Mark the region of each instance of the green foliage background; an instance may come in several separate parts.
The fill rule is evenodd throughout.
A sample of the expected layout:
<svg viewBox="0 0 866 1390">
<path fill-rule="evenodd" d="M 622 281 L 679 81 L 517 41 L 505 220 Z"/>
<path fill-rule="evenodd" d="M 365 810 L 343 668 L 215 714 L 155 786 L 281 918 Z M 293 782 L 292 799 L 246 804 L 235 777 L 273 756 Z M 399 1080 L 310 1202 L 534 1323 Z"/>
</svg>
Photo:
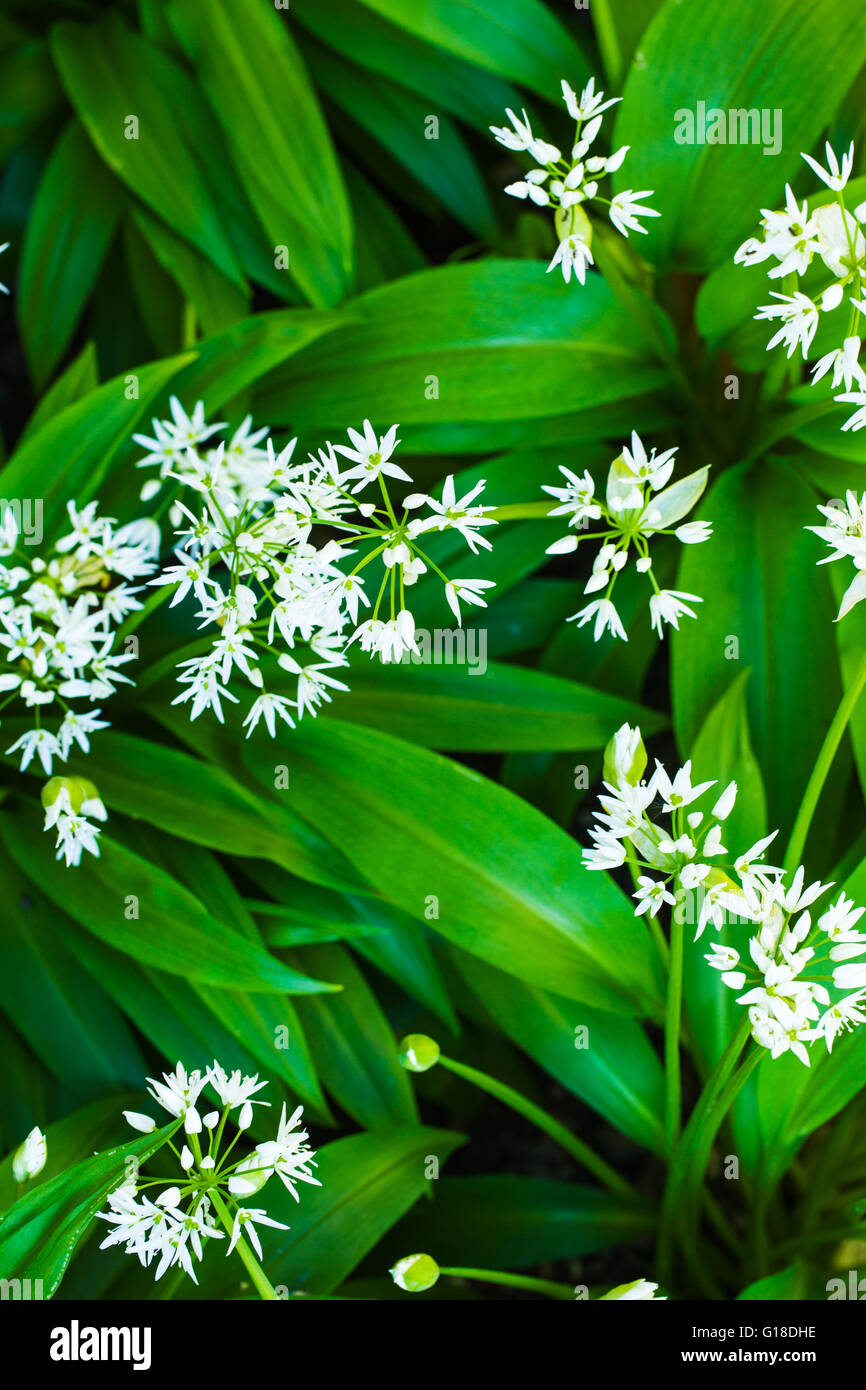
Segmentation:
<svg viewBox="0 0 866 1390">
<path fill-rule="evenodd" d="M 864 632 L 859 610 L 835 629 L 832 581 L 805 526 L 822 498 L 862 484 L 866 435 L 841 435 L 838 412 L 817 416 L 795 382 L 763 383 L 764 333 L 750 318 L 765 291 L 762 271 L 732 267 L 732 253 L 790 179 L 801 194 L 815 191 L 799 151 L 862 138 L 866 12 L 857 1 L 593 0 L 591 14 L 552 0 L 291 0 L 140 0 L 140 4 L 28 0 L 0 13 L 0 237 L 12 302 L 3 308 L 2 496 L 42 498 L 48 540 L 73 496 L 126 519 L 141 512 L 131 433 L 165 414 L 170 393 L 237 424 L 246 413 L 309 450 L 368 416 L 381 431 L 399 420 L 403 462 L 426 489 L 451 472 L 501 506 L 537 500 L 560 462 L 600 474 L 632 428 L 712 475 L 701 513 L 714 522 L 714 541 L 667 558 L 668 582 L 706 597 L 698 618 L 659 650 L 634 593 L 626 649 L 562 625 L 583 591 L 573 566 L 545 564 L 550 522 L 504 520 L 476 573 L 497 583 L 486 621 L 490 662 L 483 677 L 456 667 L 352 667 L 350 694 L 272 745 L 173 710 L 172 652 L 193 630 L 163 608 L 141 629 L 137 687 L 118 697 L 85 765 L 111 812 L 100 859 L 64 872 L 40 828 L 37 782 L 8 759 L 2 847 L 0 1136 L 9 1150 L 36 1121 L 47 1129 L 50 1159 L 5 1250 L 32 1235 L 31 1272 L 58 1267 L 44 1235 L 70 1194 L 49 1189 L 74 1162 L 128 1136 L 115 1120 L 156 1067 L 218 1059 L 268 1077 L 275 1100 L 302 1101 L 321 1151 L 321 1179 L 267 1249 L 270 1280 L 319 1294 L 404 1298 L 384 1276 L 391 1257 L 424 1248 L 444 1263 L 531 1270 L 555 1260 L 574 1275 L 615 1245 L 623 1279 L 651 1272 L 662 1139 L 663 1073 L 656 1044 L 664 991 L 650 939 L 614 880 L 584 870 L 575 835 L 593 792 L 574 785 L 576 766 L 600 773 L 602 747 L 622 722 L 639 723 L 659 756 L 692 755 L 700 775 L 739 782 L 742 845 L 777 825 L 785 837 Z M 486 129 L 522 106 L 551 139 L 568 140 L 558 81 L 580 86 L 591 74 L 619 95 L 611 146 L 632 145 L 620 185 L 651 188 L 661 214 L 632 256 L 599 231 L 595 273 L 581 290 L 543 272 L 556 243 L 548 217 L 502 195 L 517 166 Z M 847 1171 L 861 1172 L 865 1033 L 852 1033 L 809 1072 L 788 1058 L 759 1069 L 737 1106 L 732 1137 L 749 1185 L 785 1210 L 797 1188 L 777 1188 L 791 1164 L 822 1163 L 844 1194 Z M 600 1191 L 578 1170 L 516 1171 L 511 1146 L 484 1139 L 493 1111 L 444 1073 L 409 1079 L 396 1063 L 395 1037 L 431 1031 L 446 1049 L 539 1097 L 640 1179 L 637 1201 Z M 808 846 L 808 867 L 866 895 L 866 712 L 854 718 Z M 783 110 L 783 152 L 674 144 L 674 112 L 696 103 Z M 152 1279 L 69 1220 L 67 1245 L 81 1239 L 57 1297 L 148 1297 Z M 687 1007 L 696 1077 L 714 1063 L 733 1027 L 735 1007 L 694 946 L 686 956 Z M 231 1261 L 204 1263 L 202 1295 L 239 1296 Z M 418 624 L 445 625 L 438 592 L 419 584 Z M 828 1151 L 825 1124 L 845 1110 L 850 1139 Z M 424 1163 L 433 1154 L 444 1166 L 428 1203 Z M 0 1173 L 6 1203 L 14 1196 L 9 1159 Z M 275 764 L 289 768 L 290 789 L 275 790 Z M 734 1296 L 751 1275 L 747 1264 L 725 1287 Z M 802 1270 L 784 1297 L 806 1297 Z"/>
</svg>

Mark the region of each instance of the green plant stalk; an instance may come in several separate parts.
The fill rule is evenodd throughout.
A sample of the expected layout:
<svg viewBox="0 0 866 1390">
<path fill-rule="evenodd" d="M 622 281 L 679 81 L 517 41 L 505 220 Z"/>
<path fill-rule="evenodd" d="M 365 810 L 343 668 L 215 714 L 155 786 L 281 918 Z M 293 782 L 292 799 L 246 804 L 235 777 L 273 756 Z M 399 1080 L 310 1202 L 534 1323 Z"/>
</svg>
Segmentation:
<svg viewBox="0 0 866 1390">
<path fill-rule="evenodd" d="M 684 927 L 677 919 L 678 914 L 673 912 L 671 922 L 670 961 L 669 968 L 665 1028 L 665 1064 L 666 1086 L 665 1125 L 666 1153 L 671 1156 L 680 1134 L 681 1112 L 680 1029 L 681 1025 L 683 973 Z"/>
<path fill-rule="evenodd" d="M 247 1270 L 253 1283 L 261 1298 L 267 1301 L 279 1301 L 276 1292 L 258 1261 L 242 1236 L 237 1241 L 235 1248 Z M 214 1189 L 210 1195 L 225 1230 L 230 1237 L 234 1226 L 231 1215 L 219 1194 Z"/>
<path fill-rule="evenodd" d="M 633 1197 L 637 1195 L 633 1187 L 597 1154 L 545 1111 L 528 1100 L 514 1089 L 474 1068 L 440 1055 L 439 1064 L 491 1095 L 527 1119 L 548 1135 L 605 1185 L 610 1190 L 624 1196 Z"/>
<path fill-rule="evenodd" d="M 441 1267 L 440 1273 L 447 1276 L 466 1278 L 494 1284 L 524 1289 L 558 1299 L 572 1301 L 575 1297 L 574 1289 L 567 1285 L 551 1281 L 492 1270 L 457 1267 Z"/>
<path fill-rule="evenodd" d="M 790 837 L 784 862 L 786 872 L 792 872 L 800 863 L 813 816 L 840 741 L 866 682 L 866 653 L 864 653 L 851 685 L 844 693 L 824 740 L 805 790 Z"/>
<path fill-rule="evenodd" d="M 707 1154 L 724 1116 L 720 1101 L 750 1034 L 750 1023 L 744 1018 L 704 1087 L 670 1162 L 660 1222 L 657 1261 L 660 1279 L 668 1287 L 672 1283 L 675 1231 L 680 1219 L 682 1198 L 694 1181 L 693 1170 L 699 1149 L 705 1147 Z M 704 1176 L 702 1168 L 697 1182 Z M 710 1139 L 705 1142 L 706 1133 Z"/>
<path fill-rule="evenodd" d="M 623 70 L 623 58 L 616 30 L 610 10 L 609 0 L 592 0 L 593 23 L 601 57 L 608 83 L 614 87 L 619 87 Z"/>
</svg>

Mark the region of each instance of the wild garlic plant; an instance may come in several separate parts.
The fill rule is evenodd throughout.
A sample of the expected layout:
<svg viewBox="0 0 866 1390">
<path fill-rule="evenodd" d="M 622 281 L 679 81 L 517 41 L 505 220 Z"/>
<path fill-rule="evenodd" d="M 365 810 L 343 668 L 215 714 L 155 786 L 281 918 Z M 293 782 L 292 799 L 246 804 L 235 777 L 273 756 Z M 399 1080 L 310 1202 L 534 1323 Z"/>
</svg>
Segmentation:
<svg viewBox="0 0 866 1390">
<path fill-rule="evenodd" d="M 601 540 L 584 594 L 604 593 L 566 620 L 581 627 L 594 619 L 593 639 L 597 642 L 607 629 L 613 636 L 628 641 L 626 630 L 612 598 L 615 582 L 633 555 L 636 572 L 647 575 L 652 591 L 649 602 L 651 625 L 661 639 L 666 622 L 678 630 L 680 616 L 696 617 L 689 604 L 703 601 L 698 595 L 659 587 L 653 571 L 649 544 L 656 535 L 672 534 L 684 545 L 706 542 L 713 532 L 709 523 L 698 520 L 682 523 L 705 489 L 709 469 L 703 468 L 671 484 L 676 446 L 658 455 L 653 447 L 649 454 L 637 433 L 632 431 L 631 442 L 610 465 L 604 498 L 597 496 L 595 482 L 587 470 L 581 476 L 560 464 L 566 486 L 542 486 L 558 503 L 547 513 L 552 517 L 567 516 L 569 533 L 546 548 L 549 555 L 574 554 L 582 540 Z M 600 528 L 577 535 L 595 522 Z"/>
<path fill-rule="evenodd" d="M 120 684 L 134 684 L 122 668 L 135 659 L 134 653 L 115 650 L 118 629 L 128 615 L 142 609 L 142 583 L 157 567 L 161 533 L 155 521 L 144 518 L 119 526 L 113 518 L 101 516 L 96 500 L 82 506 L 67 502 L 67 529 L 46 555 L 31 555 L 12 508 L 6 507 L 0 521 L 0 709 L 4 716 L 24 716 L 30 725 L 5 751 L 20 754 L 19 767 L 24 772 L 36 758 L 49 778 L 56 762 L 65 762 L 73 750 L 87 754 L 91 735 L 109 726 L 101 708 Z M 57 832 L 57 858 L 78 866 L 83 850 L 98 856 L 98 829 L 88 818 L 105 819 L 105 809 L 93 784 L 79 779 L 52 778 L 43 793 L 47 828 Z"/>
<path fill-rule="evenodd" d="M 806 362 L 820 322 L 841 308 L 843 313 L 834 317 L 839 345 L 824 353 L 810 368 L 813 384 L 832 372 L 832 389 L 845 388 L 834 400 L 859 407 L 842 425 L 842 429 L 856 431 L 866 425 L 866 373 L 860 363 L 860 319 L 866 308 L 866 200 L 849 209 L 844 194 L 854 165 L 854 142 L 839 159 L 828 142 L 825 148 L 827 168 L 807 154 L 801 156 L 834 196 L 810 211 L 808 199 L 800 202 L 787 184 L 783 210 L 762 209 L 762 237 L 751 237 L 739 247 L 733 260 L 747 267 L 772 261 L 767 278 L 780 283 L 782 289 L 769 291 L 774 303 L 759 308 L 754 318 L 779 325 L 767 344 L 768 351 L 784 345 L 789 360 L 798 349 Z M 811 293 L 799 285 L 816 260 L 822 270 Z"/>
<path fill-rule="evenodd" d="M 640 201 L 652 196 L 653 190 L 625 190 L 608 197 L 599 192 L 599 181 L 621 168 L 628 152 L 627 144 L 607 157 L 590 151 L 602 127 L 604 113 L 621 99 L 616 97 L 605 100 L 603 91 L 596 92 L 592 77 L 578 96 L 566 80 L 561 81 L 562 94 L 568 113 L 576 123 L 575 138 L 569 155 L 564 155 L 558 147 L 534 134 L 525 109 L 519 118 L 510 108 L 506 111 L 511 126 L 490 127 L 496 141 L 512 152 L 529 154 L 536 164 L 523 178 L 505 187 L 506 194 L 555 209 L 555 229 L 560 243 L 547 271 L 559 267 L 567 284 L 573 273 L 581 285 L 585 283 L 587 267 L 595 264 L 591 248 L 593 229 L 586 207 L 598 205 L 623 237 L 628 238 L 629 231 L 646 232 L 639 219 L 661 215 Z"/>
<path fill-rule="evenodd" d="M 200 401 L 190 418 L 175 404 L 174 423 L 154 421 L 154 443 L 160 446 L 147 461 L 188 490 L 188 500 L 175 503 L 181 522 L 174 560 L 150 583 L 173 588 L 172 607 L 191 593 L 199 605 L 200 627 L 211 630 L 206 652 L 181 661 L 179 681 L 186 687 L 173 703 L 189 703 L 192 720 L 208 709 L 223 722 L 222 702 L 240 703 L 230 684 L 241 685 L 250 703 L 244 721 L 248 737 L 262 720 L 273 737 L 278 719 L 289 726 L 349 686 L 335 673 L 347 669 L 351 646 L 391 663 L 416 650 L 414 619 L 406 593 L 430 569 L 442 580 L 446 600 L 458 623 L 462 621 L 461 603 L 485 607 L 484 593 L 494 581 L 448 576 L 423 548 L 426 536 L 453 530 L 463 538 L 473 555 L 492 547 L 483 529 L 496 523 L 491 508 L 477 501 L 485 486 L 482 480 L 459 498 L 449 475 L 438 498 L 419 492 L 406 493 L 399 504 L 391 500 L 393 485 L 413 482 L 396 460 L 397 425 L 378 437 L 368 419 L 362 431 L 350 430 L 348 444 L 328 444 L 315 456 L 293 463 L 294 439 L 277 453 L 269 437 L 264 451 L 258 447 L 263 431 L 245 434 L 242 448 L 223 442 L 202 453 L 182 443 L 184 431 L 198 435 L 199 444 L 213 435 Z M 293 684 L 293 696 L 268 689 L 263 659 L 270 657 Z M 365 571 L 373 561 L 379 561 L 372 586 Z"/>
<path fill-rule="evenodd" d="M 647 757 L 639 729 L 624 725 L 616 734 L 605 762 L 606 790 L 590 834 L 594 846 L 583 859 L 590 870 L 617 868 L 627 862 L 634 875 L 635 914 L 655 918 L 665 903 L 681 915 L 685 895 L 697 894 L 701 905 L 694 915 L 697 941 L 709 925 L 717 930 L 731 922 L 751 926 L 747 955 L 731 946 L 714 944 L 706 958 L 726 986 L 738 992 L 738 1003 L 747 1010 L 753 1039 L 776 1058 L 788 1051 L 809 1066 L 807 1046 L 823 1040 L 829 1052 L 839 1032 L 857 1026 L 866 1016 L 866 964 L 851 964 L 866 953 L 866 934 L 855 927 L 865 911 L 842 893 L 816 916 L 813 906 L 833 885 L 816 882 L 806 886 L 803 865 L 790 875 L 763 860 L 776 831 L 737 853 L 724 844 L 726 822 L 736 804 L 737 784 L 731 781 L 708 811 L 697 807 L 716 782 L 693 783 L 690 760 L 671 777 L 659 761 L 648 780 L 644 779 Z"/>
<path fill-rule="evenodd" d="M 145 1267 L 153 1267 L 157 1282 L 173 1266 L 198 1284 L 196 1268 L 214 1242 L 228 1238 L 227 1256 L 236 1249 L 260 1297 L 270 1300 L 278 1297 L 260 1264 L 263 1249 L 257 1227 L 289 1230 L 288 1225 L 269 1216 L 265 1208 L 249 1204 L 275 1176 L 296 1202 L 300 1200 L 298 1183 L 322 1186 L 313 1173 L 316 1151 L 309 1146 L 307 1130 L 301 1129 L 302 1106 L 288 1115 L 283 1103 L 275 1137 L 239 1154 L 235 1147 L 252 1124 L 254 1107 L 271 1105 L 257 1096 L 267 1083 L 236 1070 L 229 1073 L 216 1061 L 206 1069 L 189 1071 L 180 1063 L 160 1081 L 148 1077 L 150 1095 L 165 1112 L 182 1123 L 182 1140 L 167 1139 L 166 1146 L 176 1157 L 179 1168 L 174 1182 L 133 1172 L 107 1196 L 107 1210 L 96 1214 L 112 1228 L 99 1249 L 121 1246 Z M 134 1129 L 145 1134 L 155 1131 L 157 1123 L 146 1114 L 124 1111 L 125 1118 Z"/>
</svg>

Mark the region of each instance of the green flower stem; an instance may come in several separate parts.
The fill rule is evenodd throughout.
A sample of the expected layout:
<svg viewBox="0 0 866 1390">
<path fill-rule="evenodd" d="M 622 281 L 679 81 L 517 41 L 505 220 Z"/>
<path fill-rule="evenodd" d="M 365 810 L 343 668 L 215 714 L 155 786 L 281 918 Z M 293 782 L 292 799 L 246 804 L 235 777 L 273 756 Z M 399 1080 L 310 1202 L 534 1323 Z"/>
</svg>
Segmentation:
<svg viewBox="0 0 866 1390">
<path fill-rule="evenodd" d="M 825 738 L 806 787 L 790 838 L 784 862 L 785 871 L 791 872 L 800 864 L 810 825 L 837 749 L 866 681 L 866 653 L 864 653 L 852 683 L 844 694 Z"/>
<path fill-rule="evenodd" d="M 566 1284 L 503 1272 L 491 1270 L 457 1267 L 442 1267 L 439 1272 L 443 1275 L 471 1279 L 488 1283 L 519 1288 L 545 1295 L 556 1299 L 573 1301 L 575 1297 L 574 1289 Z"/>
<path fill-rule="evenodd" d="M 680 1134 L 681 1116 L 680 1028 L 681 1022 L 683 973 L 684 929 L 683 923 L 677 920 L 678 914 L 673 912 L 671 922 L 670 961 L 669 968 L 665 1028 L 665 1063 L 666 1085 L 665 1124 L 666 1152 L 670 1157 L 675 1147 Z"/>
<path fill-rule="evenodd" d="M 497 1099 L 527 1119 L 547 1134 L 612 1191 L 628 1197 L 636 1196 L 634 1188 L 597 1154 L 551 1116 L 512 1088 L 476 1069 L 440 1055 L 439 1064 Z"/>
<path fill-rule="evenodd" d="M 708 1079 L 674 1153 L 670 1164 L 661 1217 L 657 1261 L 661 1282 L 668 1286 L 672 1283 L 674 1251 L 676 1230 L 682 1219 L 684 1200 L 702 1180 L 710 1148 L 726 1112 L 723 1105 L 726 1089 L 735 1071 L 740 1055 L 750 1036 L 749 1019 L 744 1018 L 714 1070 Z M 706 1156 L 701 1166 L 701 1152 Z M 728 1103 L 733 1102 L 735 1091 Z"/>
<path fill-rule="evenodd" d="M 593 24 L 607 80 L 612 87 L 619 88 L 623 70 L 623 58 L 615 25 L 611 14 L 609 0 L 592 0 Z"/>
<path fill-rule="evenodd" d="M 557 503 L 552 498 L 548 501 L 538 501 L 522 503 L 509 504 L 497 507 L 489 513 L 497 521 L 544 518 Z M 553 520 L 562 521 L 560 517 Z"/>
<path fill-rule="evenodd" d="M 253 1283 L 261 1298 L 267 1301 L 279 1301 L 276 1292 L 258 1261 L 242 1236 L 237 1241 L 235 1248 L 247 1270 Z M 213 1189 L 209 1194 L 226 1232 L 230 1237 L 233 1229 L 233 1222 L 231 1214 L 217 1191 Z"/>
</svg>

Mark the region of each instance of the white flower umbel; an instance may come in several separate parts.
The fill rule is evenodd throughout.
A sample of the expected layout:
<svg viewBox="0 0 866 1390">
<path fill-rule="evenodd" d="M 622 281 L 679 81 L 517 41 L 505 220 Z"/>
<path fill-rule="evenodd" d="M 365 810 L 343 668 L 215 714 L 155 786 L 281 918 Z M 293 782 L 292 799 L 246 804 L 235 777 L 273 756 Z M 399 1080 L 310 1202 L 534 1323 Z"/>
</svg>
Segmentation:
<svg viewBox="0 0 866 1390">
<path fill-rule="evenodd" d="M 240 1202 L 237 1197 L 259 1193 L 275 1174 L 298 1201 L 298 1182 L 321 1186 L 313 1174 L 316 1153 L 309 1145 L 307 1132 L 299 1127 L 302 1111 L 300 1107 L 288 1118 L 283 1104 L 276 1140 L 260 1142 L 250 1152 L 238 1154 L 236 1144 L 252 1121 L 252 1106 L 270 1103 L 251 1098 L 267 1084 L 237 1071 L 228 1074 L 216 1061 L 210 1069 L 189 1072 L 180 1064 L 160 1081 L 150 1080 L 150 1094 L 170 1116 L 183 1120 L 185 1138 L 181 1152 L 168 1141 L 179 1162 L 175 1180 L 148 1178 L 140 1173 L 107 1196 L 108 1210 L 97 1214 L 113 1228 L 99 1248 L 122 1246 L 160 1279 L 172 1266 L 178 1266 L 197 1284 L 196 1266 L 212 1241 L 228 1238 L 227 1254 L 237 1249 L 263 1298 L 276 1296 L 247 1247 L 247 1239 L 260 1259 L 263 1251 L 256 1226 L 287 1229 L 287 1225 L 270 1217 L 264 1208 Z M 138 1112 L 124 1112 L 133 1129 L 146 1134 L 156 1128 L 156 1121 Z M 238 1132 L 229 1139 L 226 1126 L 234 1126 Z M 205 1093 L 208 1086 L 217 1099 L 214 1104 Z"/>
<path fill-rule="evenodd" d="M 91 734 L 109 726 L 101 707 L 119 683 L 133 684 L 121 669 L 135 657 L 130 653 L 114 654 L 116 632 L 126 615 L 142 608 L 137 581 L 154 573 L 160 542 L 159 528 L 154 521 L 140 520 L 118 527 L 113 519 L 100 516 L 95 500 L 79 508 L 73 501 L 66 504 L 69 529 L 46 555 L 31 555 L 11 508 L 4 505 L 0 523 L 0 710 L 5 715 L 25 715 L 34 725 L 16 738 L 5 752 L 20 754 L 20 770 L 26 770 L 36 759 L 48 777 L 56 761 L 64 762 L 73 750 L 88 753 Z M 93 839 L 85 827 L 58 826 L 68 865 L 79 861 L 82 845 L 91 850 Z"/>
<path fill-rule="evenodd" d="M 508 108 L 509 126 L 490 128 L 497 141 L 510 151 L 528 154 L 536 165 L 521 179 L 507 186 L 505 191 L 512 196 L 553 208 L 559 245 L 547 271 L 559 267 L 567 283 L 573 273 L 579 284 L 584 285 L 587 267 L 594 263 L 591 250 L 592 226 L 585 209 L 591 205 L 605 211 L 612 225 L 627 239 L 630 231 L 646 233 L 640 219 L 661 215 L 640 201 L 652 195 L 653 190 L 625 190 L 610 198 L 599 192 L 599 181 L 622 167 L 629 147 L 624 145 L 608 157 L 591 151 L 603 123 L 603 114 L 621 98 L 604 99 L 604 92 L 596 92 L 592 77 L 579 96 L 564 79 L 561 84 L 563 99 L 570 116 L 577 122 L 571 152 L 565 156 L 557 147 L 535 136 L 525 111 L 518 117 Z"/>
<path fill-rule="evenodd" d="M 95 785 L 83 778 L 51 778 L 42 790 L 42 801 L 45 812 L 44 829 L 56 831 L 57 860 L 64 859 L 66 867 L 79 867 L 84 850 L 98 858 L 100 853 L 98 842 L 99 827 L 93 824 L 91 818 L 105 821 L 107 814 Z"/>
<path fill-rule="evenodd" d="M 209 650 L 179 663 L 181 693 L 173 703 L 188 703 L 192 720 L 207 710 L 224 721 L 224 703 L 239 704 L 242 690 L 250 701 L 243 722 L 248 737 L 261 725 L 273 738 L 282 724 L 289 726 L 348 688 L 343 677 L 352 645 L 389 663 L 417 650 L 414 620 L 406 593 L 428 569 L 442 579 L 447 602 L 460 623 L 460 602 L 483 607 L 490 581 L 446 575 L 422 547 L 429 532 L 457 531 L 473 554 L 492 548 L 483 531 L 496 522 L 478 499 L 485 485 L 482 480 L 458 499 L 453 477 L 446 478 L 440 498 L 414 492 L 395 507 L 388 486 L 412 480 L 393 457 L 399 443 L 396 424 L 378 437 L 370 421 L 349 432 L 349 444 L 330 445 L 303 462 L 293 463 L 294 439 L 278 454 L 269 438 L 266 451 L 257 444 L 265 431 L 250 431 L 245 420 L 246 433 L 231 459 L 232 445 L 185 449 L 181 467 L 165 466 L 164 477 L 187 488 L 187 501 L 177 500 L 178 545 L 173 562 L 151 583 L 173 588 L 172 606 L 193 595 L 202 627 L 212 636 Z M 174 438 L 188 419 L 187 433 L 211 439 L 201 402 L 188 418 L 176 402 L 173 422 L 154 422 L 155 437 Z M 374 561 L 379 571 L 369 593 L 367 567 Z"/>
<path fill-rule="evenodd" d="M 596 495 L 594 480 L 587 471 L 581 476 L 560 465 L 566 486 L 543 486 L 557 502 L 548 515 L 568 518 L 569 533 L 548 547 L 547 553 L 557 555 L 575 552 L 583 541 L 602 541 L 584 590 L 586 595 L 602 594 L 566 620 L 582 626 L 594 619 L 594 638 L 597 642 L 606 629 L 626 641 L 628 637 L 612 597 L 616 578 L 632 559 L 638 572 L 646 575 L 652 591 L 649 603 L 652 628 L 662 637 L 665 623 L 678 629 L 680 616 L 696 616 L 689 604 L 702 601 L 698 595 L 660 589 L 653 572 L 649 549 L 651 539 L 660 534 L 673 535 L 683 544 L 703 543 L 712 534 L 709 523 L 701 521 L 681 522 L 700 497 L 706 485 L 708 469 L 702 469 L 671 484 L 676 448 L 672 448 L 657 456 L 653 448 L 649 454 L 637 433 L 632 434 L 630 443 L 610 467 L 604 499 Z"/>
<path fill-rule="evenodd" d="M 818 506 L 818 510 L 826 520 L 826 525 L 806 527 L 822 539 L 831 548 L 831 553 L 816 563 L 823 565 L 842 558 L 851 560 L 856 571 L 855 575 L 842 599 L 836 621 L 840 621 L 851 609 L 866 596 L 866 492 L 859 499 L 854 491 L 847 491 L 844 507 L 833 503 Z"/>
<path fill-rule="evenodd" d="M 842 894 L 813 921 L 813 906 L 832 886 L 816 882 L 804 888 L 804 869 L 799 867 L 786 888 L 783 877 L 753 879 L 744 885 L 739 912 L 753 921 L 757 929 L 749 941 L 747 957 L 732 949 L 716 946 L 706 958 L 712 967 L 721 971 L 724 984 L 738 992 L 738 1003 L 747 1008 L 753 1037 L 776 1058 L 788 1051 L 809 1066 L 808 1044 L 823 1040 L 829 1052 L 838 1034 L 851 1029 L 866 1019 L 866 964 L 850 963 L 866 954 L 866 933 L 855 929 L 865 910 Z"/>
<path fill-rule="evenodd" d="M 787 185 L 783 210 L 762 209 L 762 236 L 749 238 L 735 253 L 734 262 L 748 266 L 766 263 L 769 280 L 782 283 L 782 289 L 769 291 L 774 302 L 759 308 L 754 318 L 779 324 L 767 345 L 768 351 L 782 345 L 790 359 L 797 351 L 807 361 L 821 319 L 834 314 L 833 323 L 838 323 L 838 345 L 825 353 L 810 367 L 813 384 L 831 374 L 832 389 L 845 388 L 835 399 L 858 407 L 841 428 L 856 431 L 866 425 L 866 373 L 859 362 L 861 342 L 860 319 L 866 308 L 866 201 L 851 209 L 846 206 L 844 192 L 853 167 L 854 151 L 853 143 L 839 160 L 828 143 L 826 147 L 827 169 L 805 153 L 803 159 L 834 196 L 810 210 L 807 200 L 800 203 Z M 815 263 L 823 268 L 816 291 L 811 294 L 797 284 Z"/>
<path fill-rule="evenodd" d="M 807 1044 L 823 1039 L 829 1051 L 839 1033 L 859 1025 L 866 1014 L 866 932 L 855 929 L 865 910 L 842 894 L 813 921 L 813 906 L 831 887 L 818 882 L 807 886 L 801 866 L 786 884 L 784 871 L 763 861 L 776 833 L 769 834 L 737 857 L 724 843 L 726 822 L 736 802 L 736 783 L 730 783 L 707 811 L 697 808 L 715 782 L 693 783 L 690 761 L 671 776 L 659 761 L 649 781 L 643 779 L 647 758 L 639 732 L 625 725 L 607 747 L 604 763 L 605 790 L 590 835 L 594 845 L 582 855 L 588 869 L 614 869 L 629 861 L 635 874 L 635 914 L 655 916 L 665 903 L 679 910 L 682 894 L 697 891 L 696 941 L 708 925 L 754 924 L 746 958 L 732 946 L 715 943 L 705 958 L 748 1011 L 753 1038 L 776 1057 L 789 1050 L 808 1066 Z"/>
</svg>

